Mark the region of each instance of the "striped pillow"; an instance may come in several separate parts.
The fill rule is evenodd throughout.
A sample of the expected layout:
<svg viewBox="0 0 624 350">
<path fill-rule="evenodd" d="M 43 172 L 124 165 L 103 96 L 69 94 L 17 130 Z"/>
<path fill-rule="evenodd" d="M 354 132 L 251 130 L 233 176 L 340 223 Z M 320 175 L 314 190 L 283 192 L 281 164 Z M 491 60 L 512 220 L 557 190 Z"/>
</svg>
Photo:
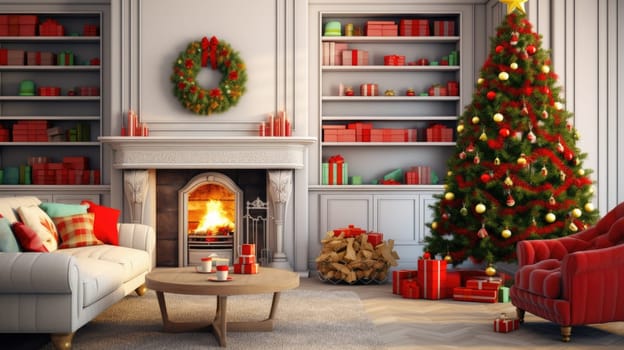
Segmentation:
<svg viewBox="0 0 624 350">
<path fill-rule="evenodd" d="M 93 230 L 94 224 L 94 214 L 90 213 L 86 213 L 68 216 L 52 218 L 61 237 L 60 249 L 104 244 L 95 235 Z"/>
</svg>

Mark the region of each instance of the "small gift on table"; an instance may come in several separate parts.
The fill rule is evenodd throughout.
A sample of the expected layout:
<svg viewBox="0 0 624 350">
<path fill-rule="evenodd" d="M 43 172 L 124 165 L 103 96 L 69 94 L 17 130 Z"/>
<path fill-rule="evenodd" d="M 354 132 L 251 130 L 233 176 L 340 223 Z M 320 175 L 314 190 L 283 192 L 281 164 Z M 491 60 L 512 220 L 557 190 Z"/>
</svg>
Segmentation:
<svg viewBox="0 0 624 350">
<path fill-rule="evenodd" d="M 494 320 L 494 328 L 493 326 L 494 331 L 502 333 L 506 333 L 510 332 L 519 328 L 519 319 L 515 318 L 509 318 L 505 313 L 501 313 L 501 315 Z"/>
</svg>

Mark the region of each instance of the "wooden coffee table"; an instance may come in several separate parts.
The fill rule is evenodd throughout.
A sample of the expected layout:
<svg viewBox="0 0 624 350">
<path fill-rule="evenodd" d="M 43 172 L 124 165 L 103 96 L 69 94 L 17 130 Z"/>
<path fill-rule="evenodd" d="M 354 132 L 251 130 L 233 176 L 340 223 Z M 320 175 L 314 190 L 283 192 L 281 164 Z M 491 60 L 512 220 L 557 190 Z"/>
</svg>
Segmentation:
<svg viewBox="0 0 624 350">
<path fill-rule="evenodd" d="M 208 278 L 215 278 L 215 274 L 204 274 L 196 272 L 194 267 L 185 267 L 183 268 L 159 268 L 149 273 L 146 277 L 146 286 L 156 292 L 163 321 L 163 329 L 167 332 L 183 332 L 207 328 L 211 329 L 222 347 L 226 347 L 226 337 L 227 331 L 273 331 L 273 322 L 277 308 L 281 291 L 295 288 L 299 286 L 299 275 L 290 271 L 265 267 L 261 267 L 258 274 L 230 274 L 233 280 L 226 282 L 211 282 Z M 170 320 L 167 311 L 164 293 L 171 293 L 193 295 L 212 295 L 217 297 L 216 310 L 214 321 L 186 322 L 178 322 Z M 227 297 L 234 295 L 259 294 L 274 293 L 268 319 L 257 321 L 228 322 L 226 317 L 227 307 Z"/>
</svg>

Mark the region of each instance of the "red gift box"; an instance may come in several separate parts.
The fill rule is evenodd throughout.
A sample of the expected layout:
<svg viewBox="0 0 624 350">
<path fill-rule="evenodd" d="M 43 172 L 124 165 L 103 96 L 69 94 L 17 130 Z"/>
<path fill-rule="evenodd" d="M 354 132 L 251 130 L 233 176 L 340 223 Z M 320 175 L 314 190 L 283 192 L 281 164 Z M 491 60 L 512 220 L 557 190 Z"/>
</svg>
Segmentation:
<svg viewBox="0 0 624 350">
<path fill-rule="evenodd" d="M 238 259 L 238 263 L 242 265 L 249 264 L 255 264 L 256 262 L 256 256 L 254 255 L 240 255 Z"/>
<path fill-rule="evenodd" d="M 422 289 L 422 298 L 435 300 L 443 298 L 443 290 L 447 275 L 447 264 L 445 260 L 418 259 L 418 283 Z"/>
<path fill-rule="evenodd" d="M 235 263 L 234 265 L 233 263 L 234 273 L 237 274 L 255 274 L 259 273 L 259 264 L 256 263 L 252 264 L 243 264 Z"/>
<path fill-rule="evenodd" d="M 409 278 L 411 279 L 406 279 L 401 281 L 401 294 L 403 298 L 418 299 L 420 298 L 420 288 L 416 279 L 413 279 Z"/>
<path fill-rule="evenodd" d="M 462 287 L 456 287 L 453 291 L 453 299 L 460 301 L 467 301 L 489 303 L 493 303 L 497 302 L 498 298 L 498 290 L 481 290 Z"/>
<path fill-rule="evenodd" d="M 256 247 L 255 244 L 251 244 L 247 243 L 248 244 L 241 244 L 240 253 L 242 255 L 255 255 L 256 251 Z"/>
<path fill-rule="evenodd" d="M 379 94 L 378 84 L 371 83 L 367 83 L 365 84 L 361 84 L 360 89 L 360 95 L 363 96 L 378 96 Z"/>
<path fill-rule="evenodd" d="M 459 86 L 457 81 L 448 81 L 447 84 L 447 88 L 448 96 L 458 96 L 459 94 Z"/>
<path fill-rule="evenodd" d="M 399 35 L 404 36 L 430 36 L 430 31 L 429 20 L 425 19 L 402 19 L 399 23 Z"/>
<path fill-rule="evenodd" d="M 361 65 L 368 65 L 368 51 L 358 50 L 342 50 L 342 65 L 352 66 Z"/>
<path fill-rule="evenodd" d="M 455 34 L 455 22 L 453 21 L 434 21 L 433 24 L 433 28 L 434 36 L 454 36 Z"/>
<path fill-rule="evenodd" d="M 392 274 L 393 294 L 401 294 L 401 285 L 402 281 L 408 279 L 417 277 L 417 270 L 394 270 L 393 269 Z"/>
<path fill-rule="evenodd" d="M 455 271 L 447 271 L 446 276 L 446 281 L 444 281 L 442 292 L 442 298 L 453 298 L 454 289 L 461 286 L 461 276 L 459 272 Z"/>
<path fill-rule="evenodd" d="M 366 231 L 360 228 L 353 225 L 348 225 L 348 227 L 347 228 L 343 228 L 335 229 L 333 231 L 334 236 L 339 236 L 340 234 L 344 234 L 344 238 L 355 237 L 359 236 L 361 234 L 366 233 Z"/>
<path fill-rule="evenodd" d="M 64 30 L 63 26 L 59 24 L 56 20 L 50 19 L 48 19 L 39 25 L 39 35 L 42 36 L 63 36 L 64 34 Z"/>
<path fill-rule="evenodd" d="M 342 185 L 343 183 L 343 179 L 344 167 L 345 163 L 344 162 L 344 158 L 340 155 L 336 155 L 329 158 L 329 176 L 328 178 L 329 184 Z"/>
<path fill-rule="evenodd" d="M 502 333 L 506 333 L 510 332 L 519 328 L 519 319 L 515 318 L 507 318 L 506 316 L 502 316 L 500 317 L 495 319 L 493 327 L 494 331 Z"/>
<path fill-rule="evenodd" d="M 75 157 L 63 157 L 63 163 L 67 169 L 69 169 L 84 170 L 88 168 L 88 157 L 77 156 Z"/>
<path fill-rule="evenodd" d="M 346 126 L 350 129 L 354 129 L 355 131 L 355 141 L 358 142 L 370 142 L 371 138 L 371 131 L 373 127 L 372 123 L 367 123 L 358 122 L 354 123 L 350 123 Z"/>
<path fill-rule="evenodd" d="M 375 247 L 383 242 L 383 233 L 378 233 L 371 232 L 367 233 L 367 241 L 374 247 Z"/>
<path fill-rule="evenodd" d="M 497 291 L 500 286 L 502 281 L 499 279 L 489 280 L 491 279 L 469 279 L 466 283 L 466 288 L 476 289 L 483 290 L 492 290 L 496 289 Z"/>
</svg>

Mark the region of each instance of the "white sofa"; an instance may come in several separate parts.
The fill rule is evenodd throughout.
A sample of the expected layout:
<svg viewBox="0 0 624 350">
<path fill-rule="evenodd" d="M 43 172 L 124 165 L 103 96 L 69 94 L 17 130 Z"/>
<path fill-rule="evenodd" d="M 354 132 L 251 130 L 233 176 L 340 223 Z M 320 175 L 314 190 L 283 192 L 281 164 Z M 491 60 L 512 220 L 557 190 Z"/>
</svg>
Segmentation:
<svg viewBox="0 0 624 350">
<path fill-rule="evenodd" d="M 146 274 L 155 266 L 155 234 L 152 228 L 145 225 L 119 223 L 119 246 L 109 245 L 100 245 L 63 249 L 48 253 L 23 252 L 19 253 L 0 253 L 0 333 L 50 333 L 53 344 L 57 349 L 70 348 L 74 332 L 112 305 L 134 291 L 141 296 L 146 292 L 144 284 Z M 24 205 L 38 205 L 41 201 L 36 197 L 0 197 L 0 213 L 11 222 L 16 221 L 15 209 Z"/>
</svg>

